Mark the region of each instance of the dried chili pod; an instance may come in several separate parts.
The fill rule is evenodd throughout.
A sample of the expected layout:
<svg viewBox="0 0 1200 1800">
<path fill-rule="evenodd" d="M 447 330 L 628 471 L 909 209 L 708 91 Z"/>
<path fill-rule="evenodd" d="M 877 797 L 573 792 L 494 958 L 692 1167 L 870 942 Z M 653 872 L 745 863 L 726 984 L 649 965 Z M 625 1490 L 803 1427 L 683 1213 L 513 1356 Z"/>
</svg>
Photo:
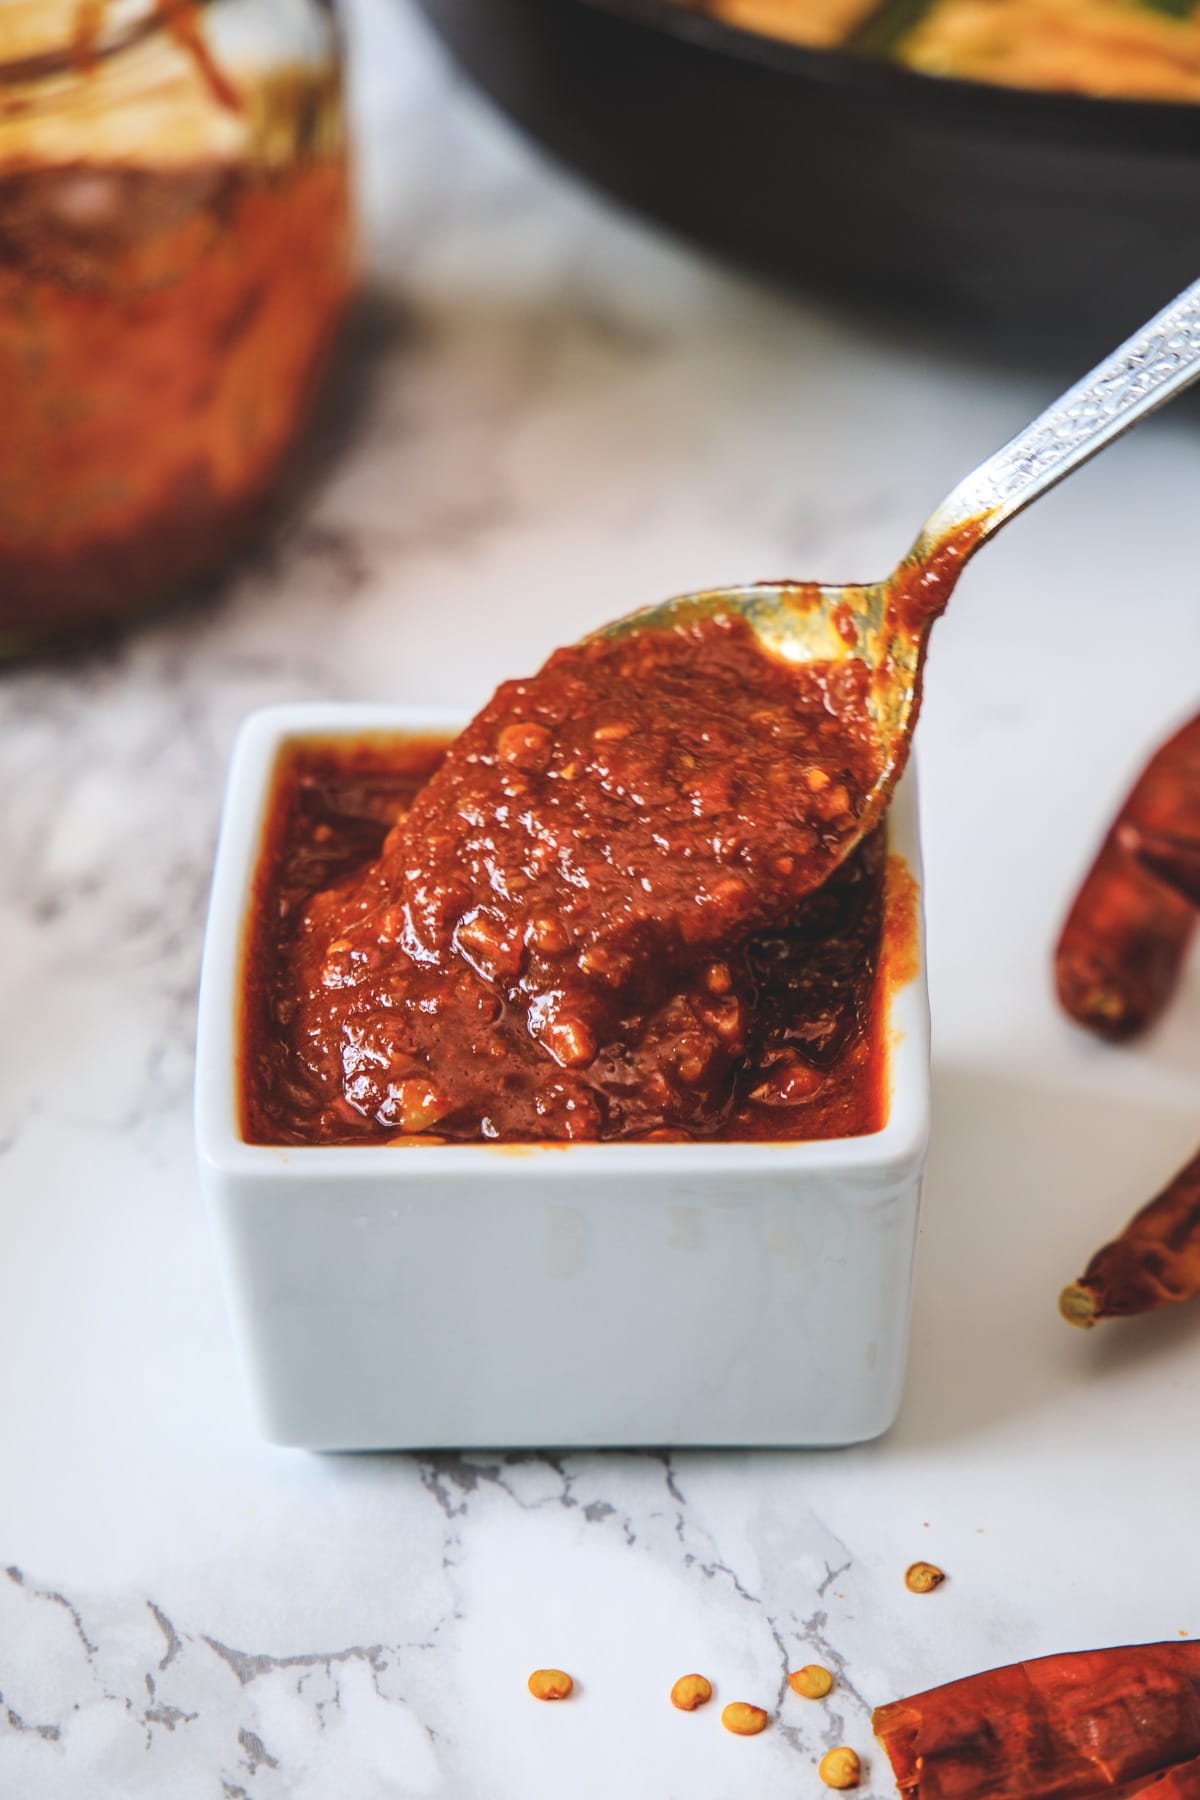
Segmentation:
<svg viewBox="0 0 1200 1800">
<path fill-rule="evenodd" d="M 1119 834 L 1122 847 L 1135 857 L 1142 867 L 1174 890 L 1196 908 L 1200 908 L 1200 790 L 1196 797 L 1196 834 L 1187 836 L 1148 832 L 1133 824 L 1126 824 Z"/>
<path fill-rule="evenodd" d="M 1154 1800 L 1191 1800 L 1194 1762 L 1200 1758 L 1200 1643 L 1168 1642 L 1049 1656 L 988 1671 L 876 1709 L 872 1722 L 905 1800 L 1111 1800 L 1144 1792 Z M 1174 1788 L 1167 1780 L 1167 1771 L 1180 1777 Z"/>
<path fill-rule="evenodd" d="M 1125 845 L 1128 826 L 1150 835 L 1200 835 L 1200 718 L 1199 714 L 1156 751 L 1125 800 L 1073 902 L 1055 952 L 1056 987 L 1062 1008 L 1077 1022 L 1104 1037 L 1120 1041 L 1147 1027 L 1158 1017 L 1174 991 L 1195 924 L 1195 908 L 1155 877 Z"/>
<path fill-rule="evenodd" d="M 1200 1800 L 1200 1758 L 1195 1758 L 1110 1794 L 1107 1800 Z"/>
<path fill-rule="evenodd" d="M 1200 1151 L 1162 1191 L 1135 1215 L 1120 1235 L 1097 1252 L 1078 1281 L 1063 1290 L 1059 1307 L 1067 1321 L 1088 1328 L 1102 1319 L 1144 1313 L 1200 1296 Z"/>
</svg>

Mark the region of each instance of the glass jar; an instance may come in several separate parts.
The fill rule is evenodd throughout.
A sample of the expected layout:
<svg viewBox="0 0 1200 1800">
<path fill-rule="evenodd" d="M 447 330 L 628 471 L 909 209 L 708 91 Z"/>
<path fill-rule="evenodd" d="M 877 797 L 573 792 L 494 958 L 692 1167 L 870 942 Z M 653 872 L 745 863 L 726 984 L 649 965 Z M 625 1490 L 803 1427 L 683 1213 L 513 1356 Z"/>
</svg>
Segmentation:
<svg viewBox="0 0 1200 1800">
<path fill-rule="evenodd" d="M 329 0 L 0 0 L 0 651 L 12 654 L 134 613 L 220 570 L 262 520 L 326 365 L 352 285 L 352 229 L 336 28 Z"/>
</svg>

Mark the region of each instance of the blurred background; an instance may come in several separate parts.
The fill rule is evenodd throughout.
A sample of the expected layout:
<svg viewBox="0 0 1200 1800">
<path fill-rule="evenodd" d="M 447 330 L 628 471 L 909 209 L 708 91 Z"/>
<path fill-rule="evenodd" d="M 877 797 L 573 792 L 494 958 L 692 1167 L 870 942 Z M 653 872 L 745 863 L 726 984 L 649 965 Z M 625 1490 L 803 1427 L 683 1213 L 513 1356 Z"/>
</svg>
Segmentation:
<svg viewBox="0 0 1200 1800">
<path fill-rule="evenodd" d="M 1200 27 L 1184 0 L 423 0 L 427 32 L 404 6 L 352 5 L 340 21 L 328 0 L 5 0 L 0 9 L 0 377 L 7 408 L 0 462 L 0 651 L 18 656 L 140 612 L 223 571 L 304 484 L 303 441 L 358 281 L 425 247 L 396 209 L 416 183 L 427 210 L 454 176 L 396 138 L 408 64 L 439 65 L 432 32 L 473 80 L 550 152 L 641 214 L 831 305 L 826 316 L 929 328 L 962 347 L 1037 367 L 1058 351 L 1086 362 L 1188 280 L 1193 268 L 1200 144 Z M 353 89 L 364 129 L 358 165 L 365 224 L 357 251 L 343 56 L 348 31 Z M 337 417 L 356 402 L 353 355 L 323 388 Z M 516 248 L 488 262 L 493 298 L 526 260 Z M 377 170 L 387 161 L 391 218 L 381 217 Z M 350 339 L 370 339 L 369 300 Z M 513 139 L 480 112 L 506 151 Z"/>
</svg>

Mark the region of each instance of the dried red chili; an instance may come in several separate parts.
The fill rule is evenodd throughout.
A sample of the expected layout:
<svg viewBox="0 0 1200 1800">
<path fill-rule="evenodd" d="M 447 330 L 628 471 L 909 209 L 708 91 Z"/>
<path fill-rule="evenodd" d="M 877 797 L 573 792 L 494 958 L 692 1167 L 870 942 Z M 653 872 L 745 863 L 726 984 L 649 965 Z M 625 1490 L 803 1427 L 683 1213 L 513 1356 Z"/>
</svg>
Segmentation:
<svg viewBox="0 0 1200 1800">
<path fill-rule="evenodd" d="M 1144 1781 L 1118 1791 L 1110 1800 L 1134 1800 L 1134 1796 L 1145 1796 L 1147 1800 L 1200 1800 L 1200 1757 L 1155 1775 Z"/>
<path fill-rule="evenodd" d="M 1161 1192 L 1136 1214 L 1119 1236 L 1096 1253 L 1077 1282 L 1063 1290 L 1059 1308 L 1069 1322 L 1087 1328 L 1101 1320 L 1147 1312 L 1200 1296 L 1200 1151 Z"/>
<path fill-rule="evenodd" d="M 1151 837 L 1186 835 L 1200 808 L 1200 718 L 1199 714 L 1156 751 L 1125 800 L 1073 902 L 1056 949 L 1055 970 L 1059 1002 L 1075 1021 L 1100 1035 L 1117 1040 L 1130 1037 L 1156 1020 L 1174 991 L 1195 924 L 1195 908 L 1156 877 L 1127 846 L 1131 827 Z"/>
<path fill-rule="evenodd" d="M 1194 832 L 1188 836 L 1147 832 L 1134 825 L 1126 825 L 1121 834 L 1121 845 L 1150 873 L 1164 882 L 1195 907 L 1200 907 L 1200 786 L 1195 795 L 1196 820 Z"/>
<path fill-rule="evenodd" d="M 1200 1759 L 1200 1643 L 1137 1643 L 1114 1649 L 1049 1656 L 984 1672 L 875 1709 L 873 1724 L 905 1800 L 1117 1800 L 1117 1796 L 1150 1793 L 1158 1800 L 1193 1794 L 1193 1760 Z M 1168 1786 L 1176 1770 L 1182 1786 Z"/>
<path fill-rule="evenodd" d="M 1200 1753 L 1200 1642 L 1149 1644 L 1051 1656 L 994 1669 L 878 1708 L 872 1721 L 905 1800 L 1112 1800 L 1144 1793 L 1158 1800 L 1188 1800 L 1197 1792 L 1196 1774 Z"/>
</svg>

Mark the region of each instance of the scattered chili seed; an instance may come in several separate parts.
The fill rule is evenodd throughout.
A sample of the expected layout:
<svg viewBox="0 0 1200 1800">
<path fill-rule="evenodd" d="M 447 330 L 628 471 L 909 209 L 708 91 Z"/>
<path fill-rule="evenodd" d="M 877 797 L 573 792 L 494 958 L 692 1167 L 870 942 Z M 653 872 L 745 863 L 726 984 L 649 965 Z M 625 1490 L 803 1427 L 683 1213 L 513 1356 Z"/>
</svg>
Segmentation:
<svg viewBox="0 0 1200 1800">
<path fill-rule="evenodd" d="M 586 1067 L 593 1061 L 597 1051 L 596 1038 L 583 1020 L 574 1016 L 548 1020 L 537 1035 L 542 1047 L 564 1068 Z"/>
<path fill-rule="evenodd" d="M 843 1745 L 831 1750 L 823 1757 L 818 1770 L 821 1779 L 829 1787 L 841 1790 L 852 1789 L 859 1785 L 862 1771 L 860 1759 L 854 1750 Z"/>
<path fill-rule="evenodd" d="M 733 977 L 728 964 L 722 961 L 714 961 L 707 966 L 704 975 L 705 985 L 710 993 L 720 996 L 728 994 L 733 987 Z"/>
<path fill-rule="evenodd" d="M 850 811 L 851 802 L 849 792 L 845 784 L 840 784 L 823 790 L 815 801 L 814 808 L 820 818 L 827 821 L 837 818 Z"/>
<path fill-rule="evenodd" d="M 523 772 L 540 772 L 548 765 L 552 743 L 551 732 L 544 726 L 535 722 L 517 721 L 504 728 L 497 739 L 496 752 L 500 761 Z"/>
<path fill-rule="evenodd" d="M 566 1699 L 572 1694 L 574 1685 L 572 1677 L 564 1671 L 553 1669 L 540 1669 L 533 1671 L 528 1680 L 528 1687 L 530 1692 L 536 1699 L 544 1701 L 557 1701 Z"/>
<path fill-rule="evenodd" d="M 671 1702 L 677 1709 L 690 1712 L 708 1703 L 712 1696 L 712 1685 L 703 1675 L 692 1673 L 683 1676 L 676 1681 L 671 1690 L 670 1697 Z"/>
<path fill-rule="evenodd" d="M 451 1108 L 451 1103 L 433 1083 L 423 1078 L 416 1078 L 389 1085 L 387 1097 L 377 1116 L 389 1124 L 399 1124 L 403 1135 L 411 1136 L 420 1134 L 443 1117 Z"/>
<path fill-rule="evenodd" d="M 725 1707 L 721 1716 L 724 1727 L 735 1735 L 750 1736 L 759 1734 L 765 1729 L 769 1721 L 767 1712 L 761 1708 L 745 1702 L 732 1702 Z"/>
<path fill-rule="evenodd" d="M 833 1686 L 833 1677 L 829 1670 L 818 1664 L 809 1664 L 789 1674 L 788 1682 L 793 1692 L 801 1697 L 814 1700 L 821 1699 L 829 1694 Z"/>
<path fill-rule="evenodd" d="M 905 1572 L 904 1580 L 907 1588 L 913 1593 L 922 1594 L 931 1592 L 946 1580 L 946 1573 L 937 1566 L 925 1561 L 918 1561 L 911 1564 Z"/>
</svg>

